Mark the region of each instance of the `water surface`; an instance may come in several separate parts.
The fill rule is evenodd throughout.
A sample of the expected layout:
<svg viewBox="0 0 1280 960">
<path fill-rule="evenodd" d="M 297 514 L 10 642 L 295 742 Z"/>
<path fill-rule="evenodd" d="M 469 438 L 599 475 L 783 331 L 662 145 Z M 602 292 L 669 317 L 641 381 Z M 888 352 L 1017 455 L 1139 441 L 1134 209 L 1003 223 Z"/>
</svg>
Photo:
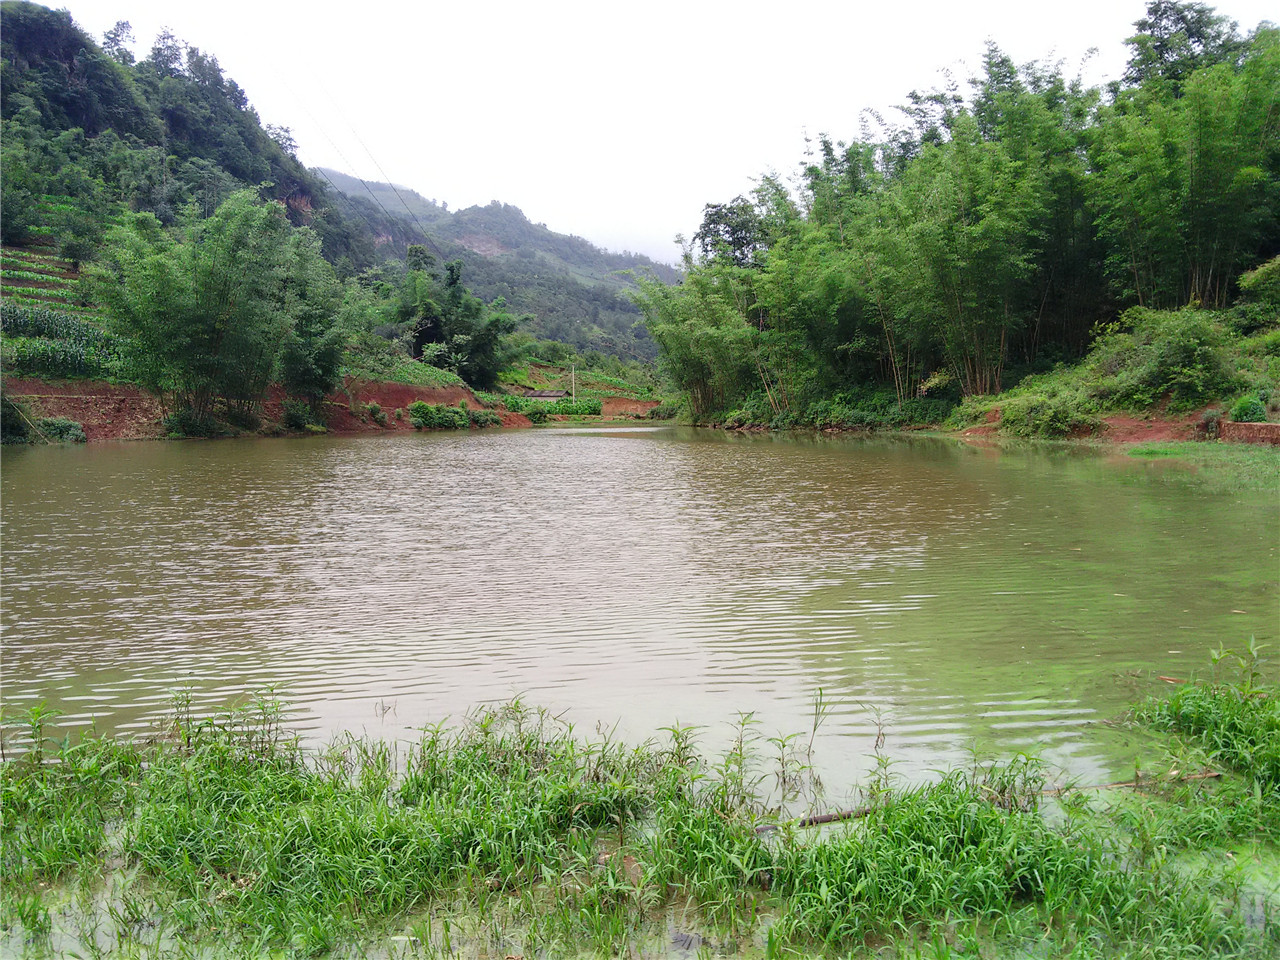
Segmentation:
<svg viewBox="0 0 1280 960">
<path fill-rule="evenodd" d="M 708 747 L 723 745 L 739 712 L 752 712 L 762 736 L 810 729 L 817 691 L 830 707 L 815 744 L 828 785 L 840 791 L 871 769 L 877 733 L 899 772 L 913 779 L 979 754 L 1039 753 L 1065 774 L 1092 783 L 1128 774 L 1143 742 L 1112 722 L 1159 677 L 1205 670 L 1212 647 L 1278 639 L 1280 514 L 1274 496 L 1211 494 L 1179 480 L 1177 469 L 1068 449 L 998 450 L 940 440 L 741 437 L 672 428 L 633 427 L 348 438 L 121 444 L 6 450 L 3 459 L 3 707 L 8 717 L 41 700 L 62 711 L 65 726 L 144 731 L 181 686 L 210 708 L 269 685 L 293 705 L 291 721 L 316 742 L 343 730 L 391 737 L 513 695 L 546 706 L 587 732 L 600 726 L 640 740 L 673 723 L 703 725 Z"/>
</svg>

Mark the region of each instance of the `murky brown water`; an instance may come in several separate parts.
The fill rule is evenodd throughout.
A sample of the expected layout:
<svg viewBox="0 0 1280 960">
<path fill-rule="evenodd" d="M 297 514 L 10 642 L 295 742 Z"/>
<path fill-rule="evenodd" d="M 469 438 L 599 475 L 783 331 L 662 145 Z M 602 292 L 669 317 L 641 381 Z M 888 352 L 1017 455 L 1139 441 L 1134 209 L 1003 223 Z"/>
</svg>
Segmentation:
<svg viewBox="0 0 1280 960">
<path fill-rule="evenodd" d="M 928 439 L 819 440 L 736 437 L 660 427 L 363 438 L 127 444 L 3 451 L 3 709 L 8 717 L 41 700 L 63 711 L 63 724 L 124 731 L 145 729 L 184 684 L 203 705 L 225 704 L 268 684 L 294 705 L 292 722 L 317 741 L 343 729 L 389 737 L 518 694 L 592 730 L 599 723 L 639 740 L 674 722 L 706 725 L 705 744 L 722 744 L 738 711 L 754 711 L 762 736 L 809 729 L 818 688 L 832 708 L 818 735 L 818 758 L 830 784 L 840 788 L 870 770 L 878 716 L 888 753 L 909 778 L 983 754 L 1034 751 L 1086 783 L 1132 772 L 1130 732 L 1106 725 L 1159 676 L 1206 670 L 1211 647 L 1275 641 L 1280 630 L 1280 515 L 1273 496 L 1211 495 L 1180 481 L 1166 466 L 1114 461 L 1080 450 L 995 451 Z"/>
</svg>

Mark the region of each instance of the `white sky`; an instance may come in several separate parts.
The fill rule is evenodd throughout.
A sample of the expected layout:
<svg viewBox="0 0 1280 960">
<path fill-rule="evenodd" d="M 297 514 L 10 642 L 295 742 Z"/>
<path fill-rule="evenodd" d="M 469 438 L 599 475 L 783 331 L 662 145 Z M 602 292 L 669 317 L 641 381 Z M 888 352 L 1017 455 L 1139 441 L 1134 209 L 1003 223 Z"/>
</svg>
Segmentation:
<svg viewBox="0 0 1280 960">
<path fill-rule="evenodd" d="M 456 208 L 498 200 L 519 206 L 530 219 L 614 250 L 631 249 L 671 263 L 679 256 L 673 237 L 696 231 L 704 203 L 730 200 L 770 169 L 789 177 L 803 159 L 805 134 L 858 137 L 860 112 L 905 102 L 908 91 L 940 85 L 944 68 L 962 81 L 979 69 L 986 39 L 998 44 L 1017 61 L 1063 59 L 1066 74 L 1075 75 L 1091 46 L 1098 54 L 1082 67 L 1086 82 L 1118 78 L 1127 57 L 1123 42 L 1145 10 L 1145 0 L 1080 0 L 1054 4 L 1009 0 L 863 2 L 659 0 L 626 4 L 574 0 L 326 3 L 65 0 L 74 20 L 97 39 L 119 19 L 130 20 L 141 60 L 161 27 L 218 59 L 226 74 L 244 88 L 263 121 L 291 127 L 303 162 L 403 184 Z M 1228 0 L 1215 6 L 1247 32 L 1275 13 L 1270 0 Z"/>
</svg>

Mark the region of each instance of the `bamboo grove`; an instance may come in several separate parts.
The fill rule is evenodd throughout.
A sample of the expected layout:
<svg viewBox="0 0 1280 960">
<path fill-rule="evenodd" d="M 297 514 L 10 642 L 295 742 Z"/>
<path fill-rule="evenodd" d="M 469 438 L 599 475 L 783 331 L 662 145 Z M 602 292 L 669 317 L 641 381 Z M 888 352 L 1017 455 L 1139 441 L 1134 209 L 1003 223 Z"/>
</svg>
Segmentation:
<svg viewBox="0 0 1280 960">
<path fill-rule="evenodd" d="M 840 397 L 878 395 L 911 419 L 930 419 L 934 403 L 1001 391 L 1027 374 L 1081 358 L 1098 333 L 1113 329 L 1131 306 L 1163 311 L 1228 308 L 1238 293 L 1239 276 L 1280 253 L 1280 31 L 1265 22 L 1246 37 L 1207 7 L 1155 0 L 1129 40 L 1130 59 L 1124 78 L 1100 89 L 1065 76 L 1061 62 L 1019 65 L 990 43 L 979 73 L 967 82 L 911 95 L 898 127 L 867 111 L 859 138 L 845 143 L 824 135 L 811 144 L 798 177 L 763 176 L 749 195 L 706 207 L 701 228 L 685 246 L 685 280 L 677 287 L 645 282 L 637 299 L 669 374 L 685 393 L 694 419 L 711 419 L 733 408 L 749 409 L 761 420 L 812 422 L 814 406 Z"/>
</svg>

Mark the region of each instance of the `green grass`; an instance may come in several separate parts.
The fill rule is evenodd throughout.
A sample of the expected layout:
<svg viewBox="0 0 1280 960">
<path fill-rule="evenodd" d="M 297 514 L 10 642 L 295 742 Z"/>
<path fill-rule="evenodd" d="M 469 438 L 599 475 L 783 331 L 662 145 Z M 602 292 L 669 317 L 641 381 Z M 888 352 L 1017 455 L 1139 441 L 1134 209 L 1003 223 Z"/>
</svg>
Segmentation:
<svg viewBox="0 0 1280 960">
<path fill-rule="evenodd" d="M 1229 492 L 1274 492 L 1280 489 L 1280 448 L 1264 445 L 1185 441 L 1156 443 L 1137 445 L 1125 451 L 1128 456 L 1145 461 L 1170 461 L 1184 468 L 1168 474 L 1169 479 Z"/>
<path fill-rule="evenodd" d="M 415 361 L 407 361 L 395 367 L 384 379 L 391 382 L 436 387 L 464 385 L 462 379 L 456 373 Z"/>
<path fill-rule="evenodd" d="M 1147 722 L 1178 731 L 1242 773 L 1218 784 L 1171 781 L 1124 800 L 1070 790 L 1044 810 L 1044 771 L 1029 758 L 946 774 L 933 783 L 902 788 L 882 769 L 864 791 L 861 817 L 822 831 L 756 829 L 777 819 L 776 783 L 795 785 L 795 756 L 772 774 L 748 717 L 724 757 L 703 757 L 689 728 L 669 728 L 666 740 L 636 745 L 580 737 L 554 717 L 516 702 L 476 713 L 460 725 L 427 727 L 408 745 L 345 737 L 310 752 L 283 728 L 280 704 L 265 698 L 218 718 L 196 718 L 182 698 L 164 731 L 146 742 L 91 736 L 57 745 L 45 734 L 51 715 L 34 709 L 8 744 L 26 752 L 0 765 L 0 905 L 7 949 L 34 955 L 314 955 L 375 949 L 394 936 L 410 955 L 611 956 L 669 950 L 671 928 L 697 931 L 706 951 L 759 956 L 917 956 L 1230 957 L 1280 954 L 1276 911 L 1252 926 L 1236 914 L 1242 881 L 1228 870 L 1206 868 L 1192 877 L 1166 851 L 1277 836 L 1273 758 L 1278 741 L 1273 694 L 1253 670 L 1234 683 L 1191 687 L 1137 711 Z"/>
</svg>

